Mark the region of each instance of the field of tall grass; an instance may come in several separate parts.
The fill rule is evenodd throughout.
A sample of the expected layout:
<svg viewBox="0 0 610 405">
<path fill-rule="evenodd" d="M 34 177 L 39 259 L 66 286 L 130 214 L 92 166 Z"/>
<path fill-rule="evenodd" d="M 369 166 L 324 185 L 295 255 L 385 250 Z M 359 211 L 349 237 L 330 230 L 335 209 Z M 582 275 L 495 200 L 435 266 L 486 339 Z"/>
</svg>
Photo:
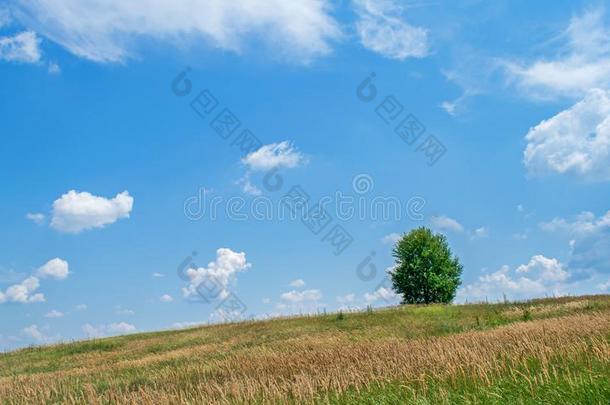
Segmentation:
<svg viewBox="0 0 610 405">
<path fill-rule="evenodd" d="M 50 403 L 136 403 L 140 404 L 213 403 L 300 403 L 441 404 L 445 403 L 518 404 L 610 404 L 610 296 L 585 296 L 512 303 L 457 305 L 404 306 L 380 310 L 218 325 L 174 331 L 140 334 L 21 350 L 0 355 L 0 402 L 13 404 Z"/>
</svg>

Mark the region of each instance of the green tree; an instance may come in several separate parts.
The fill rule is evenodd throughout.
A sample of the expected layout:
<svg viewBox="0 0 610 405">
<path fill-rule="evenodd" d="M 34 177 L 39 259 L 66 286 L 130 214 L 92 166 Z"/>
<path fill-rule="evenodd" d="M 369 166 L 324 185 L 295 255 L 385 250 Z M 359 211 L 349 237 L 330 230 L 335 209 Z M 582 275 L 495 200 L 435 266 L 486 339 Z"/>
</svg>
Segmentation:
<svg viewBox="0 0 610 405">
<path fill-rule="evenodd" d="M 411 231 L 400 239 L 396 244 L 393 250 L 393 255 L 397 263 L 391 274 L 394 290 L 403 296 L 403 303 L 413 304 L 418 303 L 450 303 L 454 298 L 458 287 L 461 283 L 460 277 L 463 269 L 457 257 L 453 256 L 445 236 L 441 234 L 434 234 L 429 228 L 421 227 Z"/>
</svg>

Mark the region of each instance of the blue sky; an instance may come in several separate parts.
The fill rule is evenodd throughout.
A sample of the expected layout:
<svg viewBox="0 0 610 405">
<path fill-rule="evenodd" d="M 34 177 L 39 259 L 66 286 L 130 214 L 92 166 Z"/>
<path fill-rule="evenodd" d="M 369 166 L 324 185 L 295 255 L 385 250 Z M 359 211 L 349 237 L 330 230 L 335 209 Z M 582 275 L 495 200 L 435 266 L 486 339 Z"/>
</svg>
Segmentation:
<svg viewBox="0 0 610 405">
<path fill-rule="evenodd" d="M 396 304 L 384 273 L 392 266 L 391 247 L 397 236 L 421 225 L 444 233 L 465 267 L 458 302 L 606 292 L 610 289 L 610 210 L 608 198 L 610 143 L 610 18 L 603 2 L 508 2 L 321 1 L 239 0 L 226 5 L 217 2 L 25 1 L 0 2 L 0 179 L 2 183 L 0 205 L 0 348 L 5 350 L 28 345 L 247 318 Z M 233 132 L 218 129 L 228 110 L 239 123 Z M 294 196 L 308 194 L 307 216 Z"/>
</svg>

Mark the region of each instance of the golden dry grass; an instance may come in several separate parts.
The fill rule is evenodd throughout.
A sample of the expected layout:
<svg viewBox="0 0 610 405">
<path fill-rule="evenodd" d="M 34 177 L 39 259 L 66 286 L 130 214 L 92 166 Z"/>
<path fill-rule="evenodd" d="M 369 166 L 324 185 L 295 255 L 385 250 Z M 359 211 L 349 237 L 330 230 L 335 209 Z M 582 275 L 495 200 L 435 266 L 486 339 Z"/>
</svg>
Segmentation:
<svg viewBox="0 0 610 405">
<path fill-rule="evenodd" d="M 0 399 L 7 403 L 125 403 L 144 404 L 215 403 L 343 402 L 342 394 L 361 392 L 363 398 L 371 391 L 387 385 L 409 393 L 411 398 L 426 397 L 429 381 L 443 382 L 435 400 L 450 402 L 451 390 L 469 381 L 477 387 L 492 386 L 500 379 L 534 392 L 540 386 L 558 381 L 576 387 L 585 383 L 582 378 L 595 378 L 595 364 L 610 369 L 610 300 L 606 297 L 589 297 L 584 299 L 534 302 L 521 306 L 533 314 L 534 321 L 524 322 L 515 319 L 519 311 L 507 305 L 480 307 L 418 307 L 402 308 L 371 314 L 348 314 L 346 318 L 354 317 L 354 327 L 347 327 L 332 317 L 306 318 L 215 326 L 183 331 L 110 339 L 98 351 L 93 341 L 91 348 L 67 345 L 27 350 L 0 356 Z M 400 328 L 418 327 L 415 321 L 402 322 L 420 318 L 429 324 L 430 335 L 399 333 Z M 391 333 L 382 334 L 374 318 L 385 316 L 400 326 Z M 498 314 L 506 323 L 502 326 L 480 326 L 483 315 Z M 454 333 L 447 333 L 434 322 L 446 323 L 453 318 L 461 327 Z M 456 316 L 447 317 L 447 311 L 458 311 Z M 570 364 L 579 366 L 571 370 L 563 366 Z"/>
</svg>

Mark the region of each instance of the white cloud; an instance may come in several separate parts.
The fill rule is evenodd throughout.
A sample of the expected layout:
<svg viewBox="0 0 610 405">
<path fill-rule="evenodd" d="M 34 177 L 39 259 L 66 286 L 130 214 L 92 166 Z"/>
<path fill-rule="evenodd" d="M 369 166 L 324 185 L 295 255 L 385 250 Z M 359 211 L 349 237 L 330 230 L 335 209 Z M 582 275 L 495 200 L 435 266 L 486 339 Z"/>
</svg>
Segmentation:
<svg viewBox="0 0 610 405">
<path fill-rule="evenodd" d="M 124 322 L 120 322 L 118 323 L 113 323 L 109 325 L 108 330 L 111 332 L 123 333 L 132 332 L 136 330 L 136 328 L 134 325 Z"/>
<path fill-rule="evenodd" d="M 364 47 L 387 58 L 401 60 L 411 57 L 420 58 L 428 55 L 428 35 L 425 29 L 408 24 L 400 16 L 401 10 L 396 1 L 392 0 L 355 0 L 358 19 L 356 26 L 361 43 Z"/>
<path fill-rule="evenodd" d="M 493 300 L 502 299 L 504 294 L 511 299 L 524 299 L 538 297 L 542 295 L 563 295 L 565 290 L 565 283 L 569 277 L 566 267 L 556 259 L 546 257 L 542 255 L 534 255 L 528 263 L 517 267 L 513 272 L 509 266 L 502 266 L 498 271 L 480 276 L 477 282 L 466 285 L 457 291 L 457 301 L 489 299 Z"/>
<path fill-rule="evenodd" d="M 43 341 L 46 339 L 42 332 L 39 329 L 37 325 L 31 325 L 29 326 L 24 328 L 23 330 L 24 334 L 33 339 L 37 341 Z"/>
<path fill-rule="evenodd" d="M 50 260 L 38 269 L 36 273 L 38 277 L 43 278 L 52 278 L 58 280 L 62 280 L 67 278 L 69 274 L 69 267 L 68 262 L 59 258 L 55 258 Z"/>
<path fill-rule="evenodd" d="M 264 171 L 276 168 L 294 168 L 307 163 L 307 158 L 301 153 L 288 141 L 264 145 L 257 150 L 248 154 L 246 157 L 242 158 L 242 163 L 246 165 L 250 170 L 257 171 Z"/>
<path fill-rule="evenodd" d="M 26 216 L 27 219 L 33 222 L 38 225 L 42 225 L 44 223 L 45 219 L 46 218 L 44 214 L 40 213 L 27 213 Z"/>
<path fill-rule="evenodd" d="M 88 338 L 93 338 L 105 336 L 109 335 L 122 334 L 128 333 L 136 331 L 136 327 L 134 325 L 124 322 L 120 322 L 118 323 L 113 323 L 106 325 L 100 325 L 94 326 L 88 323 L 83 325 L 82 328 L 83 331 Z"/>
<path fill-rule="evenodd" d="M 181 47 L 203 43 L 210 47 L 240 53 L 251 47 L 262 48 L 267 45 L 278 57 L 289 57 L 306 62 L 317 56 L 331 52 L 331 43 L 342 36 L 336 21 L 329 15 L 329 3 L 324 0 L 302 0 L 296 1 L 274 0 L 242 0 L 224 1 L 206 0 L 172 1 L 143 0 L 139 1 L 110 0 L 91 2 L 83 2 L 79 0 L 39 0 L 34 2 L 19 2 L 17 16 L 25 24 L 78 56 L 99 62 L 119 62 L 133 56 L 137 41 L 151 39 Z"/>
<path fill-rule="evenodd" d="M 79 192 L 71 190 L 63 195 L 53 203 L 53 215 L 51 223 L 51 227 L 63 232 L 74 233 L 78 233 L 84 230 L 96 228 L 101 228 L 106 225 L 111 224 L 122 218 L 128 218 L 132 209 L 134 200 L 127 191 L 118 194 L 112 199 L 108 199 L 103 197 L 95 196 L 87 192 Z"/>
<path fill-rule="evenodd" d="M 0 28 L 2 28 L 8 25 L 12 22 L 12 18 L 9 9 L 4 8 L 0 8 Z"/>
<path fill-rule="evenodd" d="M 270 304 L 272 302 L 270 298 L 266 297 L 267 298 L 263 298 L 262 301 L 265 304 Z"/>
<path fill-rule="evenodd" d="M 402 237 L 403 236 L 398 233 L 391 233 L 389 234 L 384 236 L 381 240 L 382 243 L 385 244 L 393 245 L 397 243 Z"/>
<path fill-rule="evenodd" d="M 86 336 L 90 338 L 93 337 L 97 337 L 102 335 L 102 333 L 100 329 L 88 323 L 82 326 L 82 329 Z"/>
<path fill-rule="evenodd" d="M 207 267 L 191 268 L 185 272 L 190 281 L 188 286 L 182 289 L 184 298 L 196 299 L 199 294 L 197 288 L 200 287 L 201 293 L 207 296 L 205 298 L 216 298 L 214 297 L 225 298 L 229 293 L 228 288 L 230 283 L 235 281 L 237 273 L 245 271 L 252 266 L 247 262 L 245 252 L 235 252 L 228 248 L 219 248 L 216 252 L 216 260 L 212 262 L 208 263 Z"/>
<path fill-rule="evenodd" d="M 307 302 L 314 302 L 322 299 L 322 294 L 320 290 L 316 289 L 311 289 L 300 291 L 294 290 L 281 294 L 280 298 L 292 304 L 297 304 Z"/>
<path fill-rule="evenodd" d="M 57 63 L 55 62 L 49 62 L 48 67 L 48 73 L 51 74 L 56 75 L 61 73 L 61 69 Z"/>
<path fill-rule="evenodd" d="M 433 226 L 441 230 L 447 230 L 456 232 L 460 233 L 464 231 L 463 226 L 456 220 L 446 216 L 434 216 L 430 219 Z"/>
<path fill-rule="evenodd" d="M 515 61 L 506 62 L 505 65 L 509 75 L 526 93 L 539 98 L 551 98 L 558 96 L 579 97 L 592 88 L 608 88 L 610 84 L 610 29 L 604 25 L 604 9 L 590 10 L 579 16 L 573 17 L 569 25 L 561 37 L 565 42 L 557 58 L 553 59 L 540 59 L 530 63 L 526 63 Z"/>
<path fill-rule="evenodd" d="M 453 101 L 443 101 L 440 105 L 441 108 L 450 115 L 454 116 L 458 115 L 458 108 L 460 104 L 458 99 Z"/>
<path fill-rule="evenodd" d="M 489 233 L 487 229 L 488 228 L 482 227 L 476 229 L 472 232 L 471 239 L 474 239 L 485 238 L 489 236 Z"/>
<path fill-rule="evenodd" d="M 117 315 L 122 316 L 131 316 L 135 315 L 135 312 L 133 310 L 129 309 L 120 307 L 122 306 L 117 306 L 115 311 Z"/>
<path fill-rule="evenodd" d="M 68 275 L 68 263 L 58 258 L 50 260 L 36 271 L 36 276 L 31 276 L 16 284 L 9 286 L 4 292 L 0 291 L 0 304 L 7 303 L 20 303 L 24 304 L 42 302 L 46 301 L 43 293 L 36 293 L 40 286 L 40 278 L 52 278 L 60 280 L 65 279 Z"/>
<path fill-rule="evenodd" d="M 610 280 L 608 280 L 608 281 L 604 283 L 600 283 L 598 286 L 598 288 L 602 291 L 606 291 L 610 290 Z"/>
<path fill-rule="evenodd" d="M 549 222 L 544 222 L 540 224 L 541 229 L 552 232 L 555 231 L 567 231 L 575 235 L 583 236 L 605 230 L 610 228 L 610 210 L 604 216 L 596 217 L 594 213 L 587 211 L 582 211 L 572 222 L 563 218 L 555 218 Z"/>
<path fill-rule="evenodd" d="M 610 210 L 605 214 L 598 217 L 593 213 L 585 211 L 576 216 L 573 220 L 567 220 L 563 218 L 554 218 L 552 221 L 540 224 L 541 229 L 548 232 L 561 232 L 567 235 L 570 239 L 570 245 L 571 249 L 570 253 L 569 268 L 573 271 L 578 271 L 586 273 L 596 272 L 601 273 L 610 273 Z"/>
<path fill-rule="evenodd" d="M 251 175 L 250 171 L 247 171 L 245 175 L 239 180 L 238 179 L 237 184 L 241 185 L 242 189 L 243 192 L 247 194 L 255 196 L 259 196 L 262 195 L 262 190 L 256 186 L 252 184 L 251 179 Z"/>
<path fill-rule="evenodd" d="M 165 277 L 165 275 L 161 273 L 155 272 L 153 274 L 152 272 L 152 277 L 155 278 L 161 278 Z"/>
<path fill-rule="evenodd" d="M 46 318 L 60 318 L 64 316 L 64 313 L 61 312 L 56 310 L 52 310 L 46 314 L 45 315 Z"/>
<path fill-rule="evenodd" d="M 40 61 L 41 55 L 39 47 L 40 41 L 35 32 L 30 31 L 26 31 L 10 37 L 0 37 L 0 60 L 25 63 L 36 63 Z"/>
<path fill-rule="evenodd" d="M 381 300 L 385 301 L 389 303 L 395 303 L 400 299 L 400 295 L 395 293 L 392 289 L 384 287 L 380 287 L 372 293 L 365 293 L 364 296 L 365 301 L 369 304 L 373 303 L 373 302 Z"/>
<path fill-rule="evenodd" d="M 292 281 L 291 281 L 289 285 L 293 287 L 300 288 L 304 287 L 307 284 L 301 279 L 296 279 Z"/>
<path fill-rule="evenodd" d="M 351 293 L 343 296 L 338 296 L 336 299 L 337 302 L 341 304 L 348 304 L 354 302 L 355 298 L 355 294 Z"/>
<path fill-rule="evenodd" d="M 255 196 L 262 196 L 262 190 L 251 182 L 251 178 L 252 172 L 265 171 L 277 168 L 295 168 L 307 164 L 308 160 L 306 156 L 301 153 L 288 141 L 284 141 L 277 143 L 273 143 L 261 146 L 258 150 L 250 153 L 240 161 L 246 166 L 247 170 L 243 177 L 236 182 L 241 185 L 242 191 L 247 194 Z"/>
<path fill-rule="evenodd" d="M 76 304 L 76 309 L 80 311 L 83 311 L 88 309 L 88 306 L 85 304 L 78 304 L 77 306 Z"/>
<path fill-rule="evenodd" d="M 501 71 L 498 61 L 483 56 L 473 51 L 466 51 L 462 50 L 459 57 L 451 69 L 441 70 L 446 79 L 458 86 L 461 90 L 461 94 L 452 100 L 445 100 L 439 105 L 445 112 L 454 117 L 465 113 L 468 109 L 468 105 L 469 101 L 472 97 L 488 93 L 494 88 L 497 80 L 498 72 Z"/>
<path fill-rule="evenodd" d="M 610 91 L 595 89 L 588 92 L 584 99 L 574 105 L 551 118 L 543 121 L 529 131 L 525 138 L 528 143 L 524 153 L 524 164 L 532 175 L 543 175 L 551 173 L 571 174 L 594 180 L 610 180 L 610 166 L 608 162 L 610 158 Z"/>
<path fill-rule="evenodd" d="M 173 297 L 172 296 L 168 294 L 165 294 L 160 297 L 160 301 L 163 302 L 168 303 L 173 301 Z"/>
<path fill-rule="evenodd" d="M 40 286 L 39 278 L 31 276 L 19 283 L 8 287 L 5 292 L 0 291 L 0 304 L 8 302 L 11 303 L 19 303 L 24 304 L 42 302 L 46 301 L 44 295 L 40 293 L 34 293 Z"/>
<path fill-rule="evenodd" d="M 541 255 L 534 255 L 528 264 L 518 266 L 516 270 L 517 273 L 526 273 L 531 274 L 538 271 L 538 279 L 544 282 L 548 281 L 552 282 L 565 281 L 568 277 L 568 272 L 564 270 L 564 265 L 554 258 L 547 258 Z"/>
<path fill-rule="evenodd" d="M 84 324 L 82 328 L 85 333 L 86 336 L 90 338 L 93 337 L 97 337 L 102 336 L 102 333 L 98 326 L 96 327 L 90 324 L 86 323 L 87 324 Z"/>
</svg>

